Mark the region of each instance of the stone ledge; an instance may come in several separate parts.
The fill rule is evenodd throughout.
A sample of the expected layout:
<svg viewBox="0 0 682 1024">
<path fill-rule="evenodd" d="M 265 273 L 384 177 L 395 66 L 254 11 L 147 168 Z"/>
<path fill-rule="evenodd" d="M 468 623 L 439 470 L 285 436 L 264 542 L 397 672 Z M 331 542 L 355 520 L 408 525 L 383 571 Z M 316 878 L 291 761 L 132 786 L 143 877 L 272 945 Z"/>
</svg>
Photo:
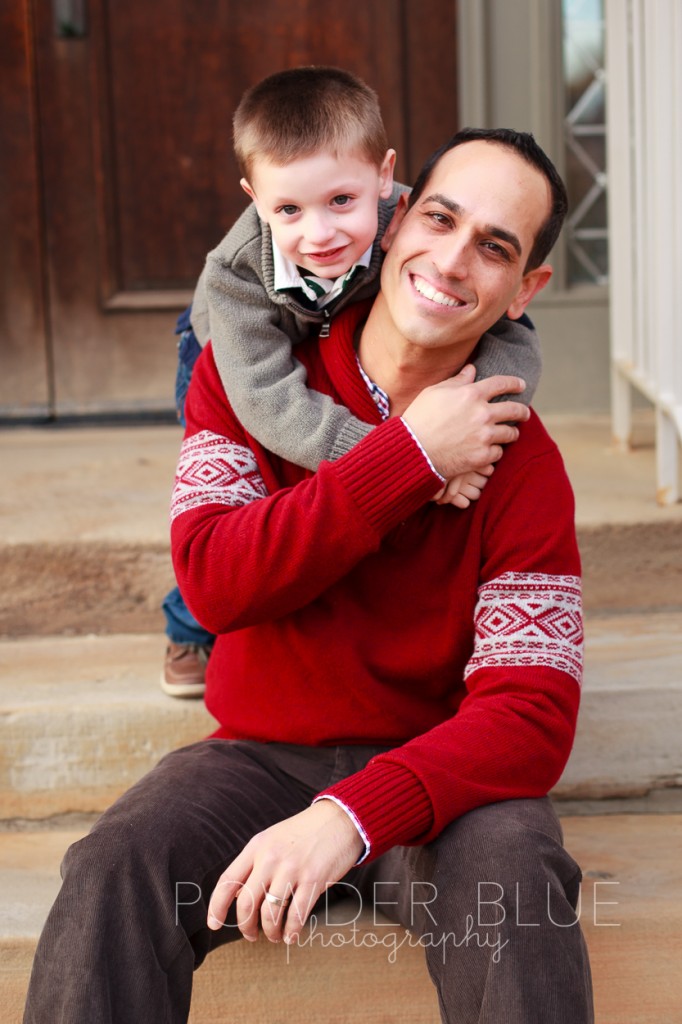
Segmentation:
<svg viewBox="0 0 682 1024">
<path fill-rule="evenodd" d="M 175 582 L 167 542 L 94 540 L 6 544 L 0 541 L 1 586 L 0 591 L 0 636 L 16 636 L 163 631 L 161 601 Z M 670 519 L 655 523 L 585 525 L 577 530 L 583 565 L 585 609 L 593 614 L 638 611 L 662 611 L 682 608 L 682 523 Z"/>
<path fill-rule="evenodd" d="M 0 543 L 0 558 L 2 585 L 0 589 L 0 637 L 86 635 L 90 633 L 146 633 L 156 630 L 161 634 L 165 626 L 161 606 L 162 600 L 175 583 L 167 542 L 122 542 L 94 540 L 90 541 L 53 542 L 45 541 L 7 545 Z"/>
<path fill-rule="evenodd" d="M 3 463 L 3 489 L 0 499 L 1 542 L 0 636 L 101 632 L 116 633 L 161 631 L 160 601 L 174 581 L 168 550 L 168 505 L 182 431 L 172 426 L 0 429 L 0 457 Z M 608 416 L 547 416 L 543 417 L 563 454 L 576 494 L 576 515 L 585 575 L 585 602 L 589 611 L 682 608 L 682 503 L 661 509 L 655 502 L 655 457 L 650 416 L 637 417 L 634 451 L 624 454 L 612 445 Z"/>
<path fill-rule="evenodd" d="M 210 735 L 216 724 L 200 700 L 173 700 L 162 693 L 159 683 L 164 645 L 163 637 L 135 635 L 111 637 L 38 638 L 0 642 L 0 818 L 41 818 L 65 813 L 102 811 L 169 751 Z"/>
<path fill-rule="evenodd" d="M 17 639 L 0 642 L 0 820 L 18 818 L 38 819 L 73 812 L 100 812 L 169 751 L 210 734 L 216 725 L 200 701 L 177 701 L 163 695 L 158 684 L 164 642 L 161 636 L 136 635 Z M 682 613 L 588 618 L 584 691 L 576 743 L 569 764 L 553 795 L 561 799 L 584 800 L 607 797 L 635 797 L 669 787 L 682 787 Z"/>
<path fill-rule="evenodd" d="M 410 947 L 406 931 L 389 923 L 375 925 L 371 914 L 365 910 L 353 927 L 321 923 L 299 949 L 288 950 L 280 945 L 267 944 L 263 939 L 251 946 L 241 942 L 215 950 L 196 974 L 189 1024 L 224 1024 L 226 999 L 227 977 L 239 977 L 239 990 L 236 1005 L 230 1005 L 231 1019 L 256 1024 L 294 1024 L 311 1018 L 333 1024 L 440 1024 L 437 996 L 429 979 L 422 950 L 413 941 Z M 395 948 L 395 957 L 391 961 L 391 950 Z"/>
<path fill-rule="evenodd" d="M 682 748 L 678 739 L 682 733 L 682 613 L 613 615 L 602 618 L 588 616 L 586 627 L 585 670 L 582 699 L 575 745 L 566 769 L 553 795 L 559 799 L 586 800 L 602 798 L 639 797 L 658 790 L 682 786 Z"/>
</svg>

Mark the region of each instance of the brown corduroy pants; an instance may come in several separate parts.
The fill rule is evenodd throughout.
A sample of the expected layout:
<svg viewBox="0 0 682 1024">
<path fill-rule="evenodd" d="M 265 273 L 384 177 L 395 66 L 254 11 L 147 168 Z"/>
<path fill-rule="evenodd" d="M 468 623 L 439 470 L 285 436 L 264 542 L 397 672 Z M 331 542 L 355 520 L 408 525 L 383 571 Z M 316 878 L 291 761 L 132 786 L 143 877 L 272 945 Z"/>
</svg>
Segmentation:
<svg viewBox="0 0 682 1024">
<path fill-rule="evenodd" d="M 208 899 L 222 871 L 256 832 L 305 808 L 318 791 L 361 768 L 378 749 L 365 747 L 313 748 L 208 740 L 172 753 L 109 809 L 86 837 L 69 849 L 62 865 L 63 883 L 36 952 L 24 1024 L 182 1024 L 189 1014 L 193 971 L 215 946 L 240 937 L 235 926 L 212 932 L 205 925 Z M 450 1024 L 583 1024 L 593 1021 L 590 968 L 576 910 L 581 878 L 579 868 L 563 848 L 560 824 L 548 799 L 501 802 L 474 810 L 449 825 L 434 842 L 422 847 L 399 847 L 348 874 L 343 893 L 357 892 L 366 905 L 378 896 L 379 909 L 419 938 L 438 997 L 442 1020 Z"/>
</svg>

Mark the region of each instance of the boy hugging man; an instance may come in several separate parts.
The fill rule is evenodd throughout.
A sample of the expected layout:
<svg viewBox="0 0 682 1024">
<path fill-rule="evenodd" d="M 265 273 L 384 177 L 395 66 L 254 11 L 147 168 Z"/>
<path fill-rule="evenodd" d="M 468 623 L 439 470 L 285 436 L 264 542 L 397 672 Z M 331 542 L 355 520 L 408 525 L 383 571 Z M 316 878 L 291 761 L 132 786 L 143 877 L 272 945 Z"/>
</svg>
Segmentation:
<svg viewBox="0 0 682 1024">
<path fill-rule="evenodd" d="M 193 363 L 209 338 L 225 392 L 239 421 L 266 449 L 313 472 L 323 460 L 339 459 L 373 428 L 329 397 L 307 388 L 305 370 L 295 357 L 294 346 L 316 331 L 324 338 L 330 318 L 347 305 L 377 295 L 383 255 L 382 240 L 405 186 L 392 182 L 396 151 L 389 149 L 376 93 L 351 73 L 330 67 L 302 67 L 273 74 L 245 93 L 234 116 L 234 144 L 244 190 L 253 201 L 207 260 L 195 292 L 189 324 L 187 313 L 178 323 L 185 328 L 180 346 L 179 401 L 181 408 Z M 192 617 L 177 588 L 164 601 L 169 642 L 161 687 L 172 696 L 197 696 L 203 694 L 205 665 L 213 639 Z M 474 358 L 477 379 L 499 374 L 522 377 L 527 387 L 519 398 L 529 404 L 537 385 L 541 367 L 537 335 L 526 316 L 515 322 L 504 317 L 480 339 Z M 438 501 L 463 509 L 479 496 L 492 467 L 444 482 Z M 391 414 L 386 394 L 366 380 L 384 419 Z M 445 295 L 429 295 L 432 300 L 452 303 Z"/>
</svg>

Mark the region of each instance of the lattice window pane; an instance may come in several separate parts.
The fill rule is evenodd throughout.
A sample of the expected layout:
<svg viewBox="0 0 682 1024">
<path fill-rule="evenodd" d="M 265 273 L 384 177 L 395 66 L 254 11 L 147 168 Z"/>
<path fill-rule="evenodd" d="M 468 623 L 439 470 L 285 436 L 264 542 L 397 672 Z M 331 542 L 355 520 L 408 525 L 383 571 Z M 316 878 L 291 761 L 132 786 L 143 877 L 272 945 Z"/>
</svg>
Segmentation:
<svg viewBox="0 0 682 1024">
<path fill-rule="evenodd" d="M 589 283 L 603 286 L 608 280 L 607 216 L 606 201 L 606 146 L 603 0 L 562 0 L 563 42 L 563 60 L 565 91 L 564 126 L 565 152 L 565 175 L 569 198 L 569 213 L 564 231 L 567 249 L 568 286 Z"/>
</svg>

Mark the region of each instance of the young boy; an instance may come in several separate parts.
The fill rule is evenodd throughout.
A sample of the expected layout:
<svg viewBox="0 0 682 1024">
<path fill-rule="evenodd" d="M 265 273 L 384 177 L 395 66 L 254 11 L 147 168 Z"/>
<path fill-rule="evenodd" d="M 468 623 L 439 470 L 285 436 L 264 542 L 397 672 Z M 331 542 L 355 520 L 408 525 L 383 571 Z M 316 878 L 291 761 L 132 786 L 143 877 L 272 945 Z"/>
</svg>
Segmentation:
<svg viewBox="0 0 682 1024">
<path fill-rule="evenodd" d="M 244 190 L 253 201 L 216 249 L 209 254 L 195 292 L 190 323 L 200 346 L 211 340 L 216 363 L 229 400 L 240 422 L 270 451 L 314 471 L 321 461 L 339 458 L 372 429 L 330 398 L 307 388 L 303 368 L 294 357 L 293 346 L 317 330 L 324 338 L 326 321 L 349 303 L 374 296 L 379 290 L 383 235 L 405 186 L 392 182 L 396 151 L 389 149 L 376 94 L 363 82 L 344 70 L 326 67 L 303 67 L 276 73 L 245 92 L 234 117 L 234 144 Z M 529 403 L 540 376 L 538 340 L 528 319 L 515 322 L 503 319 L 480 341 L 475 360 L 478 378 L 500 373 L 521 376 L 528 386 L 520 399 Z M 441 500 L 463 508 L 479 496 L 486 475 L 470 474 L 448 484 Z M 179 644 L 170 645 L 161 686 L 167 692 L 186 697 L 188 688 L 175 680 L 191 666 Z M 185 381 L 200 347 L 185 333 L 180 353 L 186 352 Z M 202 665 L 198 665 L 196 692 L 201 692 Z M 179 591 L 165 603 L 177 606 Z M 382 396 L 374 395 L 380 409 Z"/>
</svg>

